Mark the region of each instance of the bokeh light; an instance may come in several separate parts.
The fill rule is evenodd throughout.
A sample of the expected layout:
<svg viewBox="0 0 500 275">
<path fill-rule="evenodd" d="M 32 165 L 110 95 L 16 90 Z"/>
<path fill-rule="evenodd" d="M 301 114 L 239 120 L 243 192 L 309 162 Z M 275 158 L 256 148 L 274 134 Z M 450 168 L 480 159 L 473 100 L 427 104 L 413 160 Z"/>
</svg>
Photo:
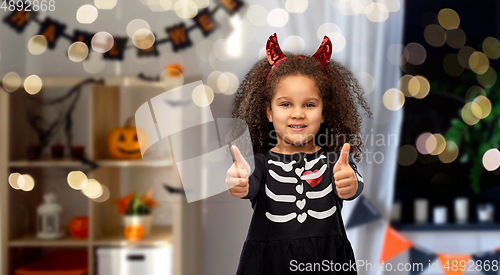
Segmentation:
<svg viewBox="0 0 500 275">
<path fill-rule="evenodd" d="M 76 14 L 76 18 L 79 23 L 86 24 L 90 24 L 94 22 L 97 18 L 98 16 L 98 12 L 97 8 L 92 5 L 83 5 L 78 9 Z"/>
<path fill-rule="evenodd" d="M 108 200 L 110 196 L 110 192 L 109 188 L 105 185 L 101 184 L 102 191 L 101 195 L 94 199 L 92 199 L 96 202 L 100 203 L 104 202 Z"/>
<path fill-rule="evenodd" d="M 86 59 L 89 53 L 89 51 L 88 46 L 84 43 L 79 41 L 77 42 L 72 43 L 68 49 L 68 55 L 70 60 L 74 62 L 80 62 Z"/>
<path fill-rule="evenodd" d="M 39 55 L 43 53 L 47 48 L 47 39 L 42 35 L 34 35 L 28 42 L 28 49 L 31 54 L 35 55 Z"/>
<path fill-rule="evenodd" d="M 386 6 L 383 4 L 379 2 L 375 2 L 368 5 L 365 10 L 367 18 L 371 21 L 374 22 L 383 22 L 387 20 L 389 16 L 389 12 Z"/>
<path fill-rule="evenodd" d="M 226 95 L 231 95 L 235 93 L 238 87 L 239 83 L 238 77 L 233 73 L 231 72 L 225 72 L 220 75 L 219 76 L 217 80 L 217 86 L 220 92 Z"/>
<path fill-rule="evenodd" d="M 22 177 L 24 180 L 24 185 L 21 189 L 24 191 L 28 192 L 32 190 L 33 190 L 34 186 L 35 186 L 35 182 L 32 176 L 28 174 L 23 174 Z M 19 179 L 18 180 L 19 182 Z"/>
<path fill-rule="evenodd" d="M 477 104 L 479 107 L 479 111 L 476 107 L 471 109 L 473 113 L 477 118 L 482 119 L 486 118 L 491 112 L 492 106 L 490 100 L 486 97 L 482 95 L 480 95 L 475 98 L 473 102 Z"/>
<path fill-rule="evenodd" d="M 458 147 L 454 142 L 450 141 L 446 141 L 446 144 L 445 149 L 441 154 L 437 155 L 441 162 L 446 163 L 450 163 L 456 160 L 457 156 L 458 158 L 459 151 Z"/>
<path fill-rule="evenodd" d="M 468 102 L 462 109 L 461 116 L 462 114 L 462 118 L 466 124 L 470 125 L 474 125 L 475 124 L 479 121 L 482 114 L 482 112 L 481 108 L 477 103 L 473 102 Z"/>
<path fill-rule="evenodd" d="M 450 30 L 458 28 L 460 24 L 460 17 L 454 10 L 447 8 L 444 9 L 440 10 L 438 14 L 438 20 L 440 25 L 445 29 Z"/>
<path fill-rule="evenodd" d="M 29 94 L 33 95 L 38 93 L 42 88 L 42 79 L 37 75 L 31 75 L 27 77 L 24 82 L 24 88 L 28 94 Z"/>
<path fill-rule="evenodd" d="M 466 41 L 466 36 L 464 31 L 460 28 L 455 28 L 457 29 L 447 30 L 446 33 L 446 42 L 449 46 L 453 48 L 458 49 L 462 48 L 465 45 Z"/>
<path fill-rule="evenodd" d="M 419 75 L 417 75 L 409 81 L 409 90 L 410 94 L 412 94 L 414 98 L 421 99 L 425 98 L 428 94 L 430 90 L 430 84 L 426 77 Z M 417 83 L 418 81 L 418 85 L 414 84 L 416 79 Z"/>
<path fill-rule="evenodd" d="M 325 35 L 330 36 L 330 33 L 341 33 L 341 30 L 339 26 L 334 23 L 327 22 L 329 23 L 325 23 L 320 26 L 317 31 L 317 36 L 320 41 L 322 41 Z"/>
<path fill-rule="evenodd" d="M 417 151 L 424 155 L 431 153 L 426 149 L 427 138 L 428 139 L 433 136 L 432 135 L 430 132 L 424 132 L 417 137 L 416 144 Z"/>
<path fill-rule="evenodd" d="M 476 51 L 470 55 L 469 62 L 469 68 L 477 74 L 484 74 L 488 69 L 490 64 L 488 59 L 484 53 Z"/>
<path fill-rule="evenodd" d="M 391 88 L 384 93 L 383 98 L 383 103 L 385 107 L 389 110 L 394 111 L 398 110 L 403 106 L 405 101 L 405 97 L 402 92 L 398 89 L 394 88 Z"/>
<path fill-rule="evenodd" d="M 134 35 L 132 39 L 134 45 L 138 48 L 143 50 L 147 50 L 153 46 L 155 42 L 155 38 L 154 34 L 150 31 L 145 29 L 140 29 L 134 33 Z"/>
<path fill-rule="evenodd" d="M 427 154 L 432 154 L 437 148 L 437 141 L 435 136 L 433 135 L 430 136 L 429 135 L 425 141 L 425 151 L 429 153 Z"/>
<path fill-rule="evenodd" d="M 11 173 L 8 178 L 9 185 L 14 189 L 18 190 L 23 188 L 23 187 L 25 183 L 24 179 L 20 173 Z M 19 180 L 20 179 L 22 180 Z"/>
<path fill-rule="evenodd" d="M 214 44 L 213 48 L 213 52 L 216 58 L 222 61 L 229 61 L 233 59 L 233 57 L 230 53 L 229 44 L 227 40 L 225 39 L 218 39 Z"/>
<path fill-rule="evenodd" d="M 114 44 L 114 40 L 112 35 L 110 33 L 106 32 L 97 32 L 93 37 L 91 41 L 91 45 L 94 50 L 99 53 L 103 53 L 107 52 L 112 48 Z"/>
<path fill-rule="evenodd" d="M 500 166 L 500 151 L 496 148 L 492 148 L 485 152 L 482 159 L 483 165 L 485 169 L 489 171 L 493 171 L 499 168 Z"/>
<path fill-rule="evenodd" d="M 406 45 L 406 50 L 408 50 L 404 52 L 404 56 L 405 58 L 408 62 L 409 63 L 413 65 L 418 65 L 422 64 L 425 60 L 427 54 L 425 49 L 421 44 L 413 42 Z"/>
<path fill-rule="evenodd" d="M 283 9 L 277 8 L 270 11 L 267 17 L 267 21 L 270 26 L 273 27 L 281 27 L 285 26 L 288 22 L 289 19 L 289 15 L 287 11 Z"/>
<path fill-rule="evenodd" d="M 398 83 L 399 88 L 403 94 L 407 97 L 413 97 L 413 94 L 410 93 L 409 88 L 409 83 L 412 78 L 415 78 L 411 75 L 407 74 L 404 74 L 400 79 Z M 418 91 L 419 87 L 419 83 L 417 79 L 415 79 L 412 83 L 414 84 L 412 85 L 417 85 L 417 87 L 413 88 L 415 95 Z"/>
<path fill-rule="evenodd" d="M 135 20 L 131 20 L 127 25 L 126 30 L 127 35 L 131 38 L 133 38 L 135 33 L 138 31 L 143 29 L 151 31 L 150 25 L 144 20 L 142 19 L 133 19 Z"/>
<path fill-rule="evenodd" d="M 207 78 L 207 85 L 212 88 L 212 90 L 216 93 L 221 93 L 218 88 L 218 80 L 219 76 L 223 73 L 220 71 L 212 71 Z"/>
<path fill-rule="evenodd" d="M 405 166 L 409 166 L 413 164 L 417 160 L 418 154 L 416 149 L 413 145 L 409 144 L 405 144 L 407 145 L 404 145 L 399 148 L 398 157 L 398 163 L 401 165 Z"/>
<path fill-rule="evenodd" d="M 196 16 L 198 12 L 198 8 L 196 4 L 196 3 L 191 0 L 184 0 L 180 1 L 177 1 L 174 6 L 175 12 L 180 18 L 188 19 Z"/>
<path fill-rule="evenodd" d="M 10 72 L 6 74 L 5 74 L 2 80 L 2 83 L 5 90 L 9 92 L 15 92 L 21 85 L 21 79 L 19 75 L 15 72 Z"/>
<path fill-rule="evenodd" d="M 461 75 L 463 73 L 464 69 L 460 64 L 458 60 L 458 55 L 454 53 L 449 53 L 444 57 L 443 62 L 443 67 L 446 73 L 450 75 L 451 76 L 457 77 Z"/>
<path fill-rule="evenodd" d="M 440 26 L 436 24 L 430 24 L 425 27 L 424 33 L 424 37 L 427 43 L 432 46 L 437 47 L 443 46 L 446 40 L 446 33 L 444 29 Z"/>
<path fill-rule="evenodd" d="M 405 53 L 408 57 L 409 55 L 407 48 L 400 44 L 393 44 L 388 47 L 388 48 L 386 52 L 387 53 L 387 57 L 390 63 L 396 66 L 400 66 L 406 64 L 407 61 L 404 57 Z"/>
<path fill-rule="evenodd" d="M 113 9 L 116 5 L 118 0 L 94 0 L 94 6 L 98 8 L 99 9 Z"/>
<path fill-rule="evenodd" d="M 302 53 L 305 47 L 305 43 L 304 39 L 299 36 L 293 35 L 291 35 L 284 39 L 282 45 L 282 50 L 284 51 L 288 51 L 293 53 L 300 54 Z"/>
<path fill-rule="evenodd" d="M 436 143 L 435 145 L 435 149 L 431 151 L 430 152 L 431 155 L 436 155 L 440 154 L 445 151 L 446 147 L 446 141 L 444 137 L 440 134 L 433 134 L 434 139 Z"/>
<path fill-rule="evenodd" d="M 352 11 L 356 14 L 365 14 L 367 13 L 367 9 L 369 5 L 373 4 L 373 1 L 371 0 L 351 0 L 350 3 L 350 7 Z"/>
<path fill-rule="evenodd" d="M 81 171 L 72 171 L 68 174 L 67 179 L 67 181 L 70 187 L 76 190 L 81 190 L 86 187 L 88 183 L 88 179 L 86 175 Z"/>
<path fill-rule="evenodd" d="M 286 0 L 285 6 L 286 10 L 290 13 L 302 13 L 307 10 L 308 4 L 308 0 Z"/>
<path fill-rule="evenodd" d="M 482 47 L 483 53 L 489 58 L 495 60 L 499 58 L 500 56 L 500 43 L 498 39 L 493 37 L 487 37 L 483 42 Z"/>
<path fill-rule="evenodd" d="M 166 11 L 171 10 L 173 8 L 173 4 L 171 0 L 160 0 L 159 3 L 161 8 L 162 8 Z"/>
<path fill-rule="evenodd" d="M 103 191 L 103 189 L 101 185 L 97 180 L 93 179 L 88 179 L 87 181 L 87 185 L 82 189 L 81 190 L 86 197 L 93 199 L 97 198 L 102 195 Z"/>
<path fill-rule="evenodd" d="M 497 74 L 494 68 L 493 67 L 489 67 L 487 71 L 483 74 L 478 74 L 477 77 L 479 84 L 485 88 L 490 88 L 494 86 L 497 80 Z"/>
<path fill-rule="evenodd" d="M 478 96 L 481 95 L 486 96 L 486 93 L 482 87 L 475 85 L 468 88 L 468 89 L 465 94 L 465 100 L 466 102 L 470 101 L 474 99 Z"/>
<path fill-rule="evenodd" d="M 94 52 L 89 54 L 87 58 L 83 61 L 83 66 L 85 71 L 92 74 L 96 74 L 102 71 L 106 65 L 105 60 L 102 54 Z"/>
<path fill-rule="evenodd" d="M 192 99 L 195 104 L 200 107 L 206 107 L 210 105 L 213 102 L 214 98 L 214 92 L 209 86 L 202 84 L 193 89 L 192 94 Z"/>
<path fill-rule="evenodd" d="M 365 72 L 357 72 L 355 75 L 357 79 L 363 88 L 364 92 L 367 94 L 369 94 L 374 90 L 375 86 L 375 81 L 373 77 L 369 73 Z"/>
<path fill-rule="evenodd" d="M 465 46 L 461 48 L 458 53 L 458 60 L 461 66 L 466 69 L 470 69 L 469 62 L 470 56 L 475 52 L 474 48 L 467 46 Z"/>
<path fill-rule="evenodd" d="M 328 35 L 332 43 L 332 48 L 333 48 L 332 52 L 334 53 L 338 53 L 342 51 L 343 51 L 346 46 L 346 40 L 344 36 L 340 33 L 331 33 Z"/>
<path fill-rule="evenodd" d="M 263 6 L 257 5 L 250 5 L 247 10 L 247 18 L 250 23 L 256 26 L 262 26 L 267 25 L 268 12 Z"/>
<path fill-rule="evenodd" d="M 202 40 L 196 44 L 195 50 L 197 55 L 200 60 L 207 62 L 209 61 L 209 56 L 212 51 L 214 43 L 210 40 Z"/>
<path fill-rule="evenodd" d="M 378 0 L 377 2 L 381 3 L 386 6 L 387 10 L 390 12 L 396 12 L 400 10 L 401 4 L 400 0 Z"/>
</svg>

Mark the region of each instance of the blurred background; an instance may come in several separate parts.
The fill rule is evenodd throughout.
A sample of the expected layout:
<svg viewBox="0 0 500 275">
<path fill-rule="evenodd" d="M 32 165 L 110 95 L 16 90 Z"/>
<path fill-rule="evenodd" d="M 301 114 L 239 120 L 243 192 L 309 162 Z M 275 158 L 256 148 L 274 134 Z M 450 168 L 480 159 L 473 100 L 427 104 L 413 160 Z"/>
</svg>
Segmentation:
<svg viewBox="0 0 500 275">
<path fill-rule="evenodd" d="M 275 32 L 283 51 L 313 55 L 325 35 L 329 35 L 334 47 L 332 57 L 349 68 L 362 85 L 374 117 L 364 119 L 362 137 L 365 142 L 363 158 L 358 167 L 365 180 L 365 189 L 359 199 L 344 202 L 342 216 L 357 259 L 359 274 L 497 274 L 500 257 L 500 101 L 498 77 L 500 50 L 500 4 L 496 1 L 339 0 L 323 1 L 291 0 L 276 1 L 222 0 L 145 0 L 121 2 L 114 0 L 60 1 L 56 0 L 20 1 L 1 1 L 0 49 L 0 270 L 5 274 L 235 274 L 252 213 L 250 201 L 233 198 L 227 191 L 197 202 L 187 203 L 174 160 L 170 158 L 151 163 L 143 162 L 134 117 L 138 108 L 152 98 L 176 87 L 202 80 L 205 98 L 214 118 L 230 117 L 234 93 L 248 70 L 265 55 L 265 42 Z M 182 101 L 168 101 L 169 106 L 183 105 Z M 195 104 L 201 99 L 193 94 Z"/>
</svg>

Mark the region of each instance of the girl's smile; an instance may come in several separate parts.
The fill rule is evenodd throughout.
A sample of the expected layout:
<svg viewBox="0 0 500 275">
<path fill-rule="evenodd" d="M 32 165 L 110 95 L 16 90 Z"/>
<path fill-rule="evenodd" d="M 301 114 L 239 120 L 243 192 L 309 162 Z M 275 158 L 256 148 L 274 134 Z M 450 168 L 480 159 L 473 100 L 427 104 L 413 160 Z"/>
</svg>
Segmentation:
<svg viewBox="0 0 500 275">
<path fill-rule="evenodd" d="M 299 152 L 312 152 L 317 151 L 318 147 L 314 143 L 314 138 L 324 120 L 322 100 L 318 89 L 315 83 L 311 78 L 299 74 L 283 78 L 276 87 L 275 92 L 271 101 L 271 108 L 267 107 L 267 114 L 269 121 L 273 123 L 274 128 L 276 131 L 277 144 L 273 151 L 290 153 Z"/>
</svg>

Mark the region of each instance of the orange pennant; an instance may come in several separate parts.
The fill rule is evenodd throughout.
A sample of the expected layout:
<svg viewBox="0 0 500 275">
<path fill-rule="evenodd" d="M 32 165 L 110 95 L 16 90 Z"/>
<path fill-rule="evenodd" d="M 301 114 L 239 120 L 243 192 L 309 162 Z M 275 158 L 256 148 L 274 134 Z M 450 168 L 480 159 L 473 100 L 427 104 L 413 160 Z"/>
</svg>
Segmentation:
<svg viewBox="0 0 500 275">
<path fill-rule="evenodd" d="M 394 257 L 399 254 L 407 250 L 413 246 L 413 243 L 390 226 L 387 226 L 386 231 L 380 262 L 386 262 Z"/>
<path fill-rule="evenodd" d="M 470 255 L 454 254 L 438 254 L 438 258 L 440 262 L 443 269 L 445 275 L 460 275 L 464 273 L 467 269 L 467 264 L 470 259 Z"/>
</svg>

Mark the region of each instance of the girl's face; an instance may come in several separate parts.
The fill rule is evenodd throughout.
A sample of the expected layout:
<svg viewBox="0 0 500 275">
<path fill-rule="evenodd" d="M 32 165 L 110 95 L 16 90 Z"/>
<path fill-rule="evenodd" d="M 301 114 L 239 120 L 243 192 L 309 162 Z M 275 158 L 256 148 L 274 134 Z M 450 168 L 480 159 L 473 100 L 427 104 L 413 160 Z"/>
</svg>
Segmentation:
<svg viewBox="0 0 500 275">
<path fill-rule="evenodd" d="M 278 143 L 277 147 L 279 151 L 302 150 L 309 150 L 314 149 L 314 138 L 324 120 L 323 109 L 323 105 L 318 88 L 313 80 L 303 75 L 295 75 L 282 78 L 276 87 L 274 95 L 271 101 L 271 108 L 267 107 L 267 116 L 269 121 L 272 122 L 276 131 Z"/>
</svg>

